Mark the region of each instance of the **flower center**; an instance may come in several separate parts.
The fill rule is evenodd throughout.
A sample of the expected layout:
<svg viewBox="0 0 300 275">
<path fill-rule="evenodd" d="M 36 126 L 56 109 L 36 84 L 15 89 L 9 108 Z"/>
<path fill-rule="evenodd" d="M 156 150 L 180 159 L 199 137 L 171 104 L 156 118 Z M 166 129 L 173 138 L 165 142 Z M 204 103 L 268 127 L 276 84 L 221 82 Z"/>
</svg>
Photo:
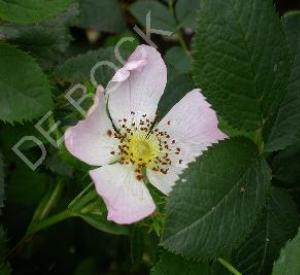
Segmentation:
<svg viewBox="0 0 300 275">
<path fill-rule="evenodd" d="M 112 151 L 111 154 L 119 154 L 119 159 L 121 164 L 129 165 L 133 165 L 137 180 L 142 180 L 144 175 L 145 168 L 164 174 L 168 173 L 171 165 L 174 160 L 181 164 L 182 160 L 180 157 L 181 152 L 180 148 L 176 146 L 176 141 L 170 137 L 167 131 L 163 131 L 156 128 L 154 130 L 150 130 L 151 124 L 150 120 L 144 114 L 142 119 L 138 123 L 134 122 L 130 122 L 126 119 L 118 120 L 123 123 L 120 130 L 118 133 L 113 130 L 108 130 L 107 135 L 111 137 L 120 139 L 119 152 Z M 170 120 L 166 125 L 170 126 Z"/>
<path fill-rule="evenodd" d="M 148 168 L 153 169 L 157 163 L 157 160 L 161 154 L 159 145 L 159 141 L 155 135 L 149 134 L 149 135 L 144 131 L 133 131 L 132 135 L 128 135 L 123 139 L 121 139 L 121 144 L 119 148 L 120 149 L 121 163 L 126 164 L 130 164 L 134 165 L 136 174 L 138 179 L 141 179 L 143 176 L 143 169 L 147 167 Z"/>
<path fill-rule="evenodd" d="M 143 132 L 135 132 L 134 135 L 125 140 L 125 144 L 127 144 L 128 148 L 128 154 L 132 160 L 136 163 L 140 162 L 145 163 L 146 166 L 154 161 L 155 157 L 157 157 L 159 153 L 159 149 L 157 140 L 154 139 L 152 135 L 148 136 Z"/>
</svg>

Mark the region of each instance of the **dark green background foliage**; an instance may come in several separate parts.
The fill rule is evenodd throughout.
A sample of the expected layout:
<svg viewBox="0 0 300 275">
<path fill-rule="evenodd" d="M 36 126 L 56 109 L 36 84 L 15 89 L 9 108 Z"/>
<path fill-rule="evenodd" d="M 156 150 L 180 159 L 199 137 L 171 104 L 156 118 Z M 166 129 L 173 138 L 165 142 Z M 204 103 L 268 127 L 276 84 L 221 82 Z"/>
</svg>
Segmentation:
<svg viewBox="0 0 300 275">
<path fill-rule="evenodd" d="M 151 0 L 0 0 L 0 220 L 0 274 L 34 275 L 39 274 L 87 275 L 108 274 L 197 275 L 300 275 L 300 235 L 299 231 L 300 187 L 300 4 L 291 0 Z M 85 87 L 89 95 L 94 95 L 95 89 L 90 78 L 90 70 L 99 61 L 109 61 L 120 67 L 120 63 L 114 53 L 115 46 L 125 38 L 119 52 L 125 60 L 138 44 L 146 43 L 134 30 L 136 25 L 145 32 L 146 16 L 151 11 L 151 28 L 172 32 L 171 37 L 153 33 L 152 37 L 168 67 L 168 83 L 158 108 L 159 119 L 192 88 L 199 87 L 218 115 L 220 128 L 228 135 L 227 139 L 212 146 L 183 172 L 170 195 L 166 197 L 154 189 L 150 189 L 158 209 L 151 217 L 132 225 L 122 226 L 106 221 L 107 208 L 97 193 L 87 173 L 90 168 L 70 155 L 63 145 L 55 146 L 39 133 L 34 125 L 47 113 L 43 128 L 48 130 L 59 121 L 59 125 L 52 134 L 52 139 L 59 139 L 67 128 L 83 117 L 68 102 L 64 95 L 75 83 Z M 36 171 L 31 171 L 11 148 L 24 136 L 34 136 L 47 150 L 46 158 Z M 25 156 L 33 162 L 40 158 L 41 149 L 36 142 L 28 141 L 19 147 Z M 112 68 L 100 67 L 95 75 L 97 82 L 105 86 L 113 75 Z M 86 100 L 82 108 L 88 109 L 92 101 Z M 72 96 L 80 98 L 80 90 Z"/>
</svg>

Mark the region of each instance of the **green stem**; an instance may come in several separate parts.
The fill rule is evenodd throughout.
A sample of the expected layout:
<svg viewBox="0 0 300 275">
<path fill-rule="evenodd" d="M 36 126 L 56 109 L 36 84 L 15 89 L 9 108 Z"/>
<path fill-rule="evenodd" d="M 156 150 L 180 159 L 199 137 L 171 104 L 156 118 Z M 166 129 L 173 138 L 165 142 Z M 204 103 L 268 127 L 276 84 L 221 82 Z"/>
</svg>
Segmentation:
<svg viewBox="0 0 300 275">
<path fill-rule="evenodd" d="M 220 264 L 221 264 L 229 271 L 233 274 L 236 275 L 242 275 L 242 273 L 241 273 L 236 269 L 228 262 L 224 259 L 223 258 L 219 258 L 217 259 Z"/>
<path fill-rule="evenodd" d="M 31 235 L 36 233 L 51 226 L 60 222 L 68 218 L 72 217 L 72 212 L 68 209 L 65 210 L 48 218 L 33 225 L 30 230 L 27 234 Z"/>
<path fill-rule="evenodd" d="M 168 4 L 169 10 L 172 15 L 176 21 L 174 8 L 173 4 L 173 0 L 168 0 Z"/>
<path fill-rule="evenodd" d="M 68 208 L 72 208 L 76 203 L 77 202 L 82 198 L 93 185 L 93 183 L 90 183 L 69 203 Z"/>
<path fill-rule="evenodd" d="M 58 200 L 59 199 L 62 192 L 63 187 L 63 183 L 61 182 L 59 182 L 54 188 L 47 201 L 40 210 L 37 216 L 38 219 L 41 220 L 45 218 L 50 212 L 55 205 Z"/>
<path fill-rule="evenodd" d="M 260 128 L 256 131 L 255 136 L 255 143 L 257 144 L 259 151 L 259 153 L 263 153 L 264 149 L 264 143 L 262 131 L 262 128 Z"/>
<path fill-rule="evenodd" d="M 27 232 L 30 232 L 32 227 L 40 221 L 46 218 L 50 212 L 55 206 L 60 197 L 61 194 L 63 189 L 63 182 L 61 181 L 59 182 L 58 182 L 54 188 L 49 191 L 41 201 L 35 211 L 32 219 L 27 229 Z"/>
<path fill-rule="evenodd" d="M 173 4 L 173 0 L 169 0 L 168 2 L 169 10 L 173 17 L 176 22 L 176 32 L 178 40 L 181 46 L 184 50 L 187 56 L 190 57 L 191 57 L 191 54 L 186 43 L 182 34 L 182 31 L 180 25 L 179 25 L 177 20 L 176 17 Z"/>
<path fill-rule="evenodd" d="M 187 56 L 190 57 L 191 57 L 191 54 L 185 41 L 182 34 L 181 28 L 177 27 L 177 34 L 178 40 L 180 44 L 184 50 Z"/>
</svg>

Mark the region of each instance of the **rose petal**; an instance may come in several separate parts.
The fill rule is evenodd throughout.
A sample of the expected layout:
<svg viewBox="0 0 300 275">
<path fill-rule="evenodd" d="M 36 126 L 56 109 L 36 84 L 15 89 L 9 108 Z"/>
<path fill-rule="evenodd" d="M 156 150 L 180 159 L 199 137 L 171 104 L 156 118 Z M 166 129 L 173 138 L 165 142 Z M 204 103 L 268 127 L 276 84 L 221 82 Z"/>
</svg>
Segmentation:
<svg viewBox="0 0 300 275">
<path fill-rule="evenodd" d="M 136 49 L 130 57 L 124 67 L 117 71 L 115 75 L 108 85 L 106 91 L 109 98 L 108 101 L 108 108 L 114 123 L 119 130 L 123 124 L 129 126 L 134 122 L 138 127 L 140 120 L 146 116 L 150 121 L 154 121 L 158 103 L 162 95 L 166 85 L 167 77 L 167 73 L 166 66 L 160 54 L 155 48 L 144 45 L 140 45 Z"/>
<path fill-rule="evenodd" d="M 128 224 L 136 222 L 148 216 L 153 213 L 155 209 L 155 205 L 149 192 L 144 183 L 136 179 L 133 168 L 134 167 L 122 165 L 118 163 L 116 164 L 106 166 L 90 171 L 90 175 L 95 183 L 96 189 L 99 194 L 104 200 L 108 209 L 108 215 L 107 219 L 115 222 L 119 224 Z"/>
<path fill-rule="evenodd" d="M 170 135 L 170 139 L 175 140 L 175 143 L 171 145 L 171 153 L 168 155 L 172 162 L 170 169 L 166 175 L 152 170 L 147 171 L 148 178 L 151 183 L 164 193 L 169 193 L 178 178 L 175 176 L 179 174 L 188 166 L 186 165 L 204 152 L 210 145 L 226 138 L 226 135 L 218 129 L 218 120 L 215 112 L 202 94 L 198 88 L 189 93 L 176 104 L 155 128 L 165 131 Z M 181 151 L 176 154 L 178 147 Z"/>
<path fill-rule="evenodd" d="M 98 89 L 94 99 L 94 105 L 91 107 L 85 120 L 79 121 L 77 125 L 69 128 L 65 133 L 65 145 L 69 152 L 79 159 L 91 165 L 103 165 L 111 163 L 117 159 L 119 140 L 108 135 L 108 132 L 113 130 L 112 124 L 106 113 L 106 107 L 104 93 L 99 89 Z"/>
<path fill-rule="evenodd" d="M 177 171 L 173 171 L 171 167 L 167 174 L 163 174 L 159 172 L 154 171 L 150 169 L 147 169 L 147 176 L 151 184 L 157 188 L 159 190 L 166 195 L 167 195 L 171 192 L 172 188 L 175 183 L 179 178 L 178 174 L 179 174 L 181 170 Z"/>
</svg>

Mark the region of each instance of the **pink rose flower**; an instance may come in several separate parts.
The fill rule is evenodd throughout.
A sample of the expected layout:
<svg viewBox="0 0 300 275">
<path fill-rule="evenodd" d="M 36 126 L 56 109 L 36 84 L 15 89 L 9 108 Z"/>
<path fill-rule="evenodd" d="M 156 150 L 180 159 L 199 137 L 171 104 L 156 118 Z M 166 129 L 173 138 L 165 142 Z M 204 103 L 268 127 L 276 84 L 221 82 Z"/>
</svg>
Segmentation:
<svg viewBox="0 0 300 275">
<path fill-rule="evenodd" d="M 108 210 L 108 215 L 107 219 L 120 224 L 129 224 L 140 220 L 152 214 L 155 210 L 155 204 L 145 184 L 145 178 L 161 192 L 168 195 L 184 169 L 212 144 L 227 137 L 218 128 L 218 120 L 215 112 L 198 89 L 193 90 L 185 95 L 158 124 L 155 120 L 158 103 L 164 91 L 167 80 L 167 73 L 166 66 L 159 52 L 153 47 L 141 45 L 132 53 L 124 67 L 118 70 L 104 91 L 100 86 L 97 90 L 94 102 L 85 120 L 80 121 L 77 125 L 68 129 L 65 134 L 65 143 L 67 148 L 74 156 L 88 164 L 101 167 L 90 171 L 90 175 L 95 184 L 97 192 L 103 198 Z"/>
</svg>

